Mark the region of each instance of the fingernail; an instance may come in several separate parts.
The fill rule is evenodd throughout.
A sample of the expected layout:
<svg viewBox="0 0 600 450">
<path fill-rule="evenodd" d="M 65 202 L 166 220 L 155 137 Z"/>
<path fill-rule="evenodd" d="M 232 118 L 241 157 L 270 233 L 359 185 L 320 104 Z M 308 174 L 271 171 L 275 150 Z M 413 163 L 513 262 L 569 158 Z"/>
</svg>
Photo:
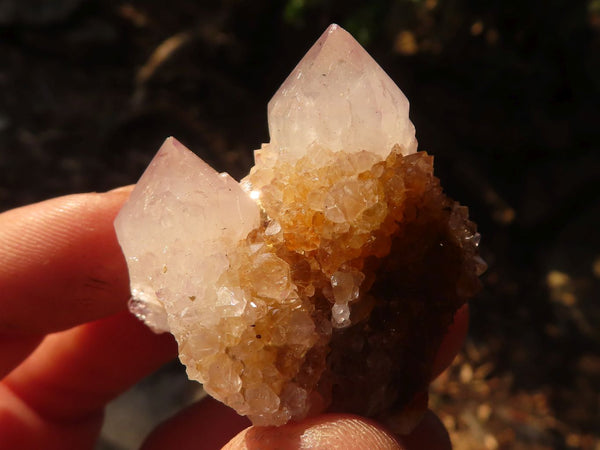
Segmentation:
<svg viewBox="0 0 600 450">
<path fill-rule="evenodd" d="M 133 188 L 136 185 L 126 185 L 128 186 L 124 186 L 113 189 L 106 192 L 107 193 L 115 193 L 130 192 Z"/>
</svg>

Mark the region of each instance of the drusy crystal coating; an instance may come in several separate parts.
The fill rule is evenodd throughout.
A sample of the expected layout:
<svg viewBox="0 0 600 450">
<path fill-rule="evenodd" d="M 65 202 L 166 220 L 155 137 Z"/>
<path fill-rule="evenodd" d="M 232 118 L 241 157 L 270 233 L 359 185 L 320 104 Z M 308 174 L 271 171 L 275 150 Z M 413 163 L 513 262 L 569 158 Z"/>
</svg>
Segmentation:
<svg viewBox="0 0 600 450">
<path fill-rule="evenodd" d="M 433 157 L 418 151 L 407 99 L 389 77 L 347 32 L 333 24 L 309 51 L 268 104 L 271 141 L 255 152 L 255 166 L 239 184 L 226 174 L 219 174 L 173 138 L 167 139 L 137 185 L 114 224 L 129 267 L 132 293 L 131 310 L 154 329 L 173 332 L 189 377 L 202 382 L 207 392 L 260 425 L 279 425 L 330 409 L 376 417 L 399 431 L 409 431 L 426 406 L 425 395 L 436 350 L 454 314 L 479 288 L 478 276 L 485 266 L 477 254 L 479 236 L 464 207 L 446 197 L 433 173 Z"/>
</svg>

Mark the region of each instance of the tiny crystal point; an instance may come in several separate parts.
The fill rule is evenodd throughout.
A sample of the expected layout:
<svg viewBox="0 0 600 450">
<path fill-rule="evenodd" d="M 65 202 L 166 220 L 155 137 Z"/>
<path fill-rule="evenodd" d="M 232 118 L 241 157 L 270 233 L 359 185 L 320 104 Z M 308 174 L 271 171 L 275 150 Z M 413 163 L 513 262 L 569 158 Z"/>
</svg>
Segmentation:
<svg viewBox="0 0 600 450">
<path fill-rule="evenodd" d="M 479 236 L 465 209 L 446 196 L 433 172 L 433 158 L 417 150 L 407 99 L 389 77 L 347 32 L 333 24 L 309 51 L 270 101 L 268 110 L 271 141 L 255 151 L 255 165 L 241 183 L 215 171 L 173 138 L 167 139 L 136 186 L 114 224 L 128 264 L 132 294 L 130 310 L 155 330 L 171 331 L 178 343 L 180 356 L 190 378 L 202 382 L 207 392 L 250 418 L 255 425 L 279 425 L 327 410 L 372 416 L 398 432 L 410 432 L 426 409 L 425 393 L 437 349 L 455 313 L 479 288 L 478 276 L 486 267 L 477 252 Z"/>
</svg>

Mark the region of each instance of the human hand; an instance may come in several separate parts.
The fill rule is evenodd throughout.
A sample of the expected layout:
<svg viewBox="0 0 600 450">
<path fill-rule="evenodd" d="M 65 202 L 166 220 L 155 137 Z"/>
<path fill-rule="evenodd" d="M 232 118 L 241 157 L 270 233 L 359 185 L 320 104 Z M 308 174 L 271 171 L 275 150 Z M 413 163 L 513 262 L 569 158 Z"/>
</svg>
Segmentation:
<svg viewBox="0 0 600 450">
<path fill-rule="evenodd" d="M 80 194 L 53 199 L 0 214 L 0 434 L 0 448 L 39 449 L 92 449 L 100 430 L 105 405 L 140 379 L 177 355 L 176 345 L 171 335 L 155 335 L 127 311 L 129 292 L 127 269 L 113 229 L 113 219 L 130 193 L 131 187 L 102 194 Z M 188 408 L 162 425 L 150 435 L 143 450 L 203 448 L 219 448 L 240 432 L 225 448 L 232 449 L 292 448 L 310 444 L 314 448 L 419 448 L 448 449 L 450 445 L 444 428 L 432 413 L 428 413 L 412 435 L 401 439 L 367 419 L 346 415 L 325 415 L 281 427 L 248 427 L 249 421 L 210 398 Z M 464 308 L 459 312 L 439 352 L 435 365 L 436 374 L 442 371 L 453 359 L 466 333 L 468 311 Z"/>
</svg>

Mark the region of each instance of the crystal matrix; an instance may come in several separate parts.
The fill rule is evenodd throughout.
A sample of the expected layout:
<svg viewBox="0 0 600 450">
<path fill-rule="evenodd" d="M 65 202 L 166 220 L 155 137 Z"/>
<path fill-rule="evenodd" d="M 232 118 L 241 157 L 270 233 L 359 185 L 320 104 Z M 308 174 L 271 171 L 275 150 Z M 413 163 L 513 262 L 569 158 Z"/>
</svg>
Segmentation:
<svg viewBox="0 0 600 450">
<path fill-rule="evenodd" d="M 133 297 L 132 310 L 152 328 L 172 331 L 179 344 L 180 357 L 190 377 L 204 383 L 205 390 L 260 425 L 280 425 L 327 409 L 373 416 L 402 432 L 414 425 L 416 397 L 426 390 L 435 351 L 456 309 L 477 291 L 481 263 L 476 251 L 478 236 L 464 208 L 446 197 L 433 173 L 432 157 L 417 151 L 414 129 L 408 117 L 408 101 L 394 83 L 349 34 L 333 24 L 305 56 L 268 105 L 271 142 L 255 152 L 256 165 L 240 184 L 210 168 L 172 138 L 167 140 L 141 179 L 116 221 L 117 234 L 128 261 Z"/>
</svg>

